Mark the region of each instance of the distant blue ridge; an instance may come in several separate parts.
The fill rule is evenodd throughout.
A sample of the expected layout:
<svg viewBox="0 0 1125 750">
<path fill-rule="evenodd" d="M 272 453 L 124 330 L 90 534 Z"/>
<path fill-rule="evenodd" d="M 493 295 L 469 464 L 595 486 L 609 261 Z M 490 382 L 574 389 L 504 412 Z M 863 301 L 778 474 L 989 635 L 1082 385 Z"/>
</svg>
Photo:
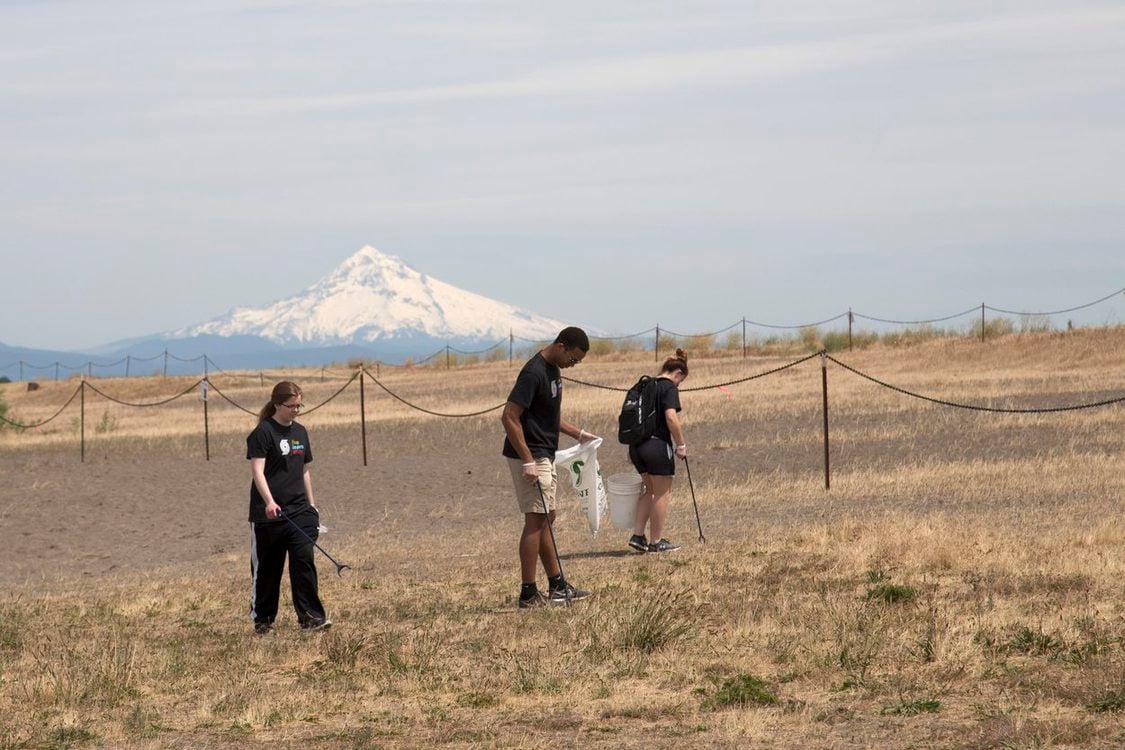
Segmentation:
<svg viewBox="0 0 1125 750">
<path fill-rule="evenodd" d="M 92 351 L 64 351 L 10 346 L 0 343 L 0 375 L 16 381 L 19 377 L 19 361 L 23 362 L 23 380 L 50 380 L 56 377 L 55 362 L 59 363 L 59 378 L 65 378 L 80 370 L 85 374 L 91 361 L 94 377 L 118 377 L 126 375 L 126 362 L 119 361 L 130 357 L 128 373 L 131 377 L 164 373 L 164 350 L 169 352 L 167 371 L 169 375 L 202 374 L 204 370 L 203 355 L 208 356 L 210 370 L 255 370 L 342 365 L 353 359 L 378 360 L 388 364 L 403 364 L 407 358 L 417 362 L 449 346 L 464 351 L 477 351 L 498 343 L 498 340 L 444 339 L 415 335 L 373 343 L 369 345 L 343 344 L 331 346 L 294 348 L 284 347 L 261 337 L 206 335 L 184 339 L 153 337 L 127 340 L 99 347 Z M 522 355 L 530 345 L 516 341 L 516 355 Z M 497 347 L 507 356 L 507 342 Z"/>
</svg>

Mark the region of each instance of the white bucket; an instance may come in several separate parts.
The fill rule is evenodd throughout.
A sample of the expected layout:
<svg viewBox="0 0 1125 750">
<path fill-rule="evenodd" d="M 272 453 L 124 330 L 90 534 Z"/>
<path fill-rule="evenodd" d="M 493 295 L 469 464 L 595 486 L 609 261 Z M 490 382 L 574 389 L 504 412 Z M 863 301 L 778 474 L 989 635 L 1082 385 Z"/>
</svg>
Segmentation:
<svg viewBox="0 0 1125 750">
<path fill-rule="evenodd" d="M 643 480 L 639 474 L 630 472 L 611 475 L 605 479 L 609 509 L 610 519 L 614 527 L 621 530 L 632 530 L 634 526 L 637 503 L 644 489 Z"/>
</svg>

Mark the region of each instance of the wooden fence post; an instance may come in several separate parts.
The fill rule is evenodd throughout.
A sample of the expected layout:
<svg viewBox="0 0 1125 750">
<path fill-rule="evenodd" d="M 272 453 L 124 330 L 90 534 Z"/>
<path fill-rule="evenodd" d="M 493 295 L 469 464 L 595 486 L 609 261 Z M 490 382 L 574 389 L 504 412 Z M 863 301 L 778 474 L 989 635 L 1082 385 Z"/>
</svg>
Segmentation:
<svg viewBox="0 0 1125 750">
<path fill-rule="evenodd" d="M 826 490 L 830 490 L 830 469 L 829 446 L 829 412 L 828 397 L 827 374 L 827 354 L 821 351 L 822 379 L 823 410 L 824 465 L 825 485 Z"/>
<path fill-rule="evenodd" d="M 365 412 L 365 393 L 364 380 L 366 373 L 362 366 L 359 373 L 360 389 L 360 406 L 361 428 L 362 454 L 364 467 L 368 466 L 367 447 Z"/>
<path fill-rule="evenodd" d="M 203 402 L 203 406 L 205 447 L 205 460 L 209 461 L 210 456 L 209 451 L 209 428 L 208 405 L 208 395 L 209 383 L 206 377 L 201 383 L 201 398 Z"/>
</svg>

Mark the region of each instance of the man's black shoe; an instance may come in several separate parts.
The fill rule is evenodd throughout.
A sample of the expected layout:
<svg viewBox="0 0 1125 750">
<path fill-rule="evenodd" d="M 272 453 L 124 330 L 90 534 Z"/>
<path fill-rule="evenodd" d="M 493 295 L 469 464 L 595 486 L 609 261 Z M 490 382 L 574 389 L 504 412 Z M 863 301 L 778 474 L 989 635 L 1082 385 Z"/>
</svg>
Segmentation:
<svg viewBox="0 0 1125 750">
<path fill-rule="evenodd" d="M 522 609 L 527 608 L 540 608 L 550 606 L 554 603 L 550 601 L 540 591 L 536 590 L 532 596 L 525 598 L 521 597 L 518 601 L 518 608 Z"/>
</svg>

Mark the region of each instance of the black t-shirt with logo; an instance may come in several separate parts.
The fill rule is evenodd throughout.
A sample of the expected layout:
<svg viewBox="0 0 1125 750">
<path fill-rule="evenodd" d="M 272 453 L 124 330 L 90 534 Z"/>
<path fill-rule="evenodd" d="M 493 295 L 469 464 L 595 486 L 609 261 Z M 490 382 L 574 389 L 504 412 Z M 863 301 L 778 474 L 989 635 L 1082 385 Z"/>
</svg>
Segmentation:
<svg viewBox="0 0 1125 750">
<path fill-rule="evenodd" d="M 295 421 L 286 427 L 270 417 L 260 422 L 247 438 L 247 459 L 265 458 L 264 474 L 274 501 L 290 516 L 307 511 L 311 508 L 305 489 L 303 477 L 306 463 L 313 461 L 307 430 Z M 265 502 L 252 480 L 250 496 L 249 521 L 255 523 L 285 522 L 283 518 L 267 519 L 265 512 Z"/>
<path fill-rule="evenodd" d="M 681 407 L 677 385 L 668 378 L 661 377 L 656 379 L 656 402 L 659 415 L 653 436 L 670 443 L 672 439 L 665 412 L 670 407 L 677 412 L 681 412 Z"/>
<path fill-rule="evenodd" d="M 561 411 L 562 383 L 560 368 L 546 362 L 541 353 L 537 353 L 523 367 L 507 400 L 525 408 L 520 419 L 525 440 L 533 458 L 553 458 L 558 448 Z M 506 436 L 503 448 L 503 455 L 512 458 L 521 458 Z"/>
</svg>

